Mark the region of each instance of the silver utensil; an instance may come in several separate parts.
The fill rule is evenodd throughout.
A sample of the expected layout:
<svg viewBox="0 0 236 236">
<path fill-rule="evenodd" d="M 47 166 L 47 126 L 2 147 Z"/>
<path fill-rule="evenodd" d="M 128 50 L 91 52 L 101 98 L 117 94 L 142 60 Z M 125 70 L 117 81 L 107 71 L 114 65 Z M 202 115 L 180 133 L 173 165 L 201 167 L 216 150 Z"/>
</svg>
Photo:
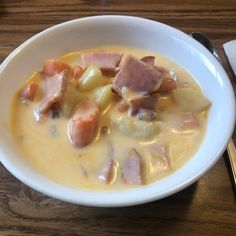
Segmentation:
<svg viewBox="0 0 236 236">
<path fill-rule="evenodd" d="M 193 38 L 199 42 L 209 50 L 216 58 L 220 63 L 220 59 L 216 50 L 210 41 L 207 37 L 207 36 L 202 33 L 198 32 L 193 32 L 189 35 Z M 230 139 L 230 140 L 227 147 L 227 151 L 229 159 L 233 177 L 235 188 L 236 186 L 236 149 L 234 143 L 232 139 Z"/>
</svg>

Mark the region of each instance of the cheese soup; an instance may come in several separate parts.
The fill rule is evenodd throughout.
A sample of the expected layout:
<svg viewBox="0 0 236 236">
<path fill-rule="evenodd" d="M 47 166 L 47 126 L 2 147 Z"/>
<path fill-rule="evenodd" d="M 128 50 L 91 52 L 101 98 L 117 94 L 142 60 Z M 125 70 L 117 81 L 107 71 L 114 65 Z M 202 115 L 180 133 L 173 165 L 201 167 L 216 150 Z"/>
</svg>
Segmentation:
<svg viewBox="0 0 236 236">
<path fill-rule="evenodd" d="M 210 102 L 204 95 L 192 76 L 180 66 L 159 54 L 139 49 L 120 46 L 104 46 L 83 51 L 70 53 L 55 59 L 46 60 L 39 71 L 33 73 L 19 89 L 14 97 L 12 108 L 11 122 L 12 132 L 19 146 L 25 157 L 38 171 L 59 183 L 72 187 L 97 190 L 119 190 L 142 186 L 163 179 L 185 164 L 194 154 L 202 143 L 207 126 L 207 119 Z"/>
</svg>

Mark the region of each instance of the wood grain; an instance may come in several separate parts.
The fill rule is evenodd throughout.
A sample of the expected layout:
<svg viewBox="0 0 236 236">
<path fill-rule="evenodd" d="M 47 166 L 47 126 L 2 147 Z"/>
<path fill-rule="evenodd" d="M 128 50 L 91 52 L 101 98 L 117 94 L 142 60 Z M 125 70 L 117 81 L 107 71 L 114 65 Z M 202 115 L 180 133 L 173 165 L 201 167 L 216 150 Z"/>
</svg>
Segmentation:
<svg viewBox="0 0 236 236">
<path fill-rule="evenodd" d="M 151 203 L 133 207 L 113 208 L 97 208 L 74 205 L 50 198 L 27 187 L 12 176 L 4 167 L 0 164 L 0 235 L 109 235 L 113 236 L 124 235 L 216 235 L 236 235 L 236 205 L 225 158 L 221 158 L 219 162 L 203 177 L 196 183 L 183 191 L 165 199 Z M 195 0 L 189 1 L 185 0 L 179 1 L 169 0 L 150 1 L 138 0 L 134 1 L 120 0 L 100 0 L 68 1 L 58 0 L 54 1 L 38 0 L 24 1 L 0 0 L 0 64 L 9 53 L 27 39 L 37 33 L 53 25 L 69 20 L 92 15 L 111 14 L 131 15 L 144 17 L 166 23 L 187 33 L 194 31 L 201 31 L 208 35 L 219 51 L 225 68 L 233 82 L 235 83 L 232 71 L 229 67 L 223 53 L 222 44 L 229 40 L 236 39 L 236 0 L 225 1 L 221 0 Z"/>
</svg>

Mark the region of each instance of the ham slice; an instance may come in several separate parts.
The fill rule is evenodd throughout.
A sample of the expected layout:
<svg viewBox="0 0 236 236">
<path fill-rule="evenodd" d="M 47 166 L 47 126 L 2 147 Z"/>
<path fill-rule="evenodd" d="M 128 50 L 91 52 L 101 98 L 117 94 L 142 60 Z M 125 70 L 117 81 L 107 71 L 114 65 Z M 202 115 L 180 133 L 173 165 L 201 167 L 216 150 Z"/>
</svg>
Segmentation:
<svg viewBox="0 0 236 236">
<path fill-rule="evenodd" d="M 98 177 L 101 181 L 103 181 L 107 183 L 112 183 L 113 180 L 115 175 L 114 176 L 115 169 L 117 165 L 116 161 L 112 159 L 108 159 L 105 163 L 103 168 L 101 172 Z"/>
<path fill-rule="evenodd" d="M 135 115 L 142 109 L 147 110 L 155 111 L 156 110 L 156 106 L 159 95 L 157 94 L 152 94 L 154 95 L 146 96 L 141 96 L 135 97 L 129 100 L 130 108 L 130 115 L 134 116 Z"/>
<path fill-rule="evenodd" d="M 196 115 L 194 113 L 190 112 L 186 112 L 182 114 L 180 118 L 180 127 L 182 127 L 186 129 L 191 129 L 199 127 L 200 124 L 198 119 Z"/>
<path fill-rule="evenodd" d="M 138 115 L 140 117 L 136 117 L 141 120 L 145 120 L 149 121 L 153 120 L 153 114 L 156 113 L 156 106 L 159 95 L 158 94 L 154 94 L 149 96 L 148 95 L 132 97 L 132 98 L 126 100 L 124 99 L 118 102 L 115 108 L 118 111 L 122 113 L 127 111 L 128 110 L 129 110 L 129 114 L 132 116 Z M 147 115 L 147 113 L 149 113 L 149 117 L 148 120 L 143 117 Z M 157 114 L 154 115 L 156 117 Z M 144 112 L 145 114 L 145 115 L 143 114 Z"/>
<path fill-rule="evenodd" d="M 150 93 L 155 91 L 159 88 L 161 84 L 163 79 L 162 77 L 162 73 L 161 73 L 153 67 L 130 55 L 129 55 L 121 66 L 120 70 L 117 74 L 113 82 L 113 86 L 115 91 L 117 91 L 121 96 L 122 94 L 122 88 L 126 87 L 127 88 L 135 92 L 139 92 Z"/>
<path fill-rule="evenodd" d="M 81 55 L 82 67 L 85 69 L 92 65 L 95 66 L 99 67 L 102 71 L 115 71 L 121 60 L 122 56 L 122 54 L 120 53 L 106 53 L 97 52 L 93 53 L 89 53 L 83 54 Z"/>
<path fill-rule="evenodd" d="M 196 115 L 192 112 L 184 112 L 177 116 L 173 117 L 172 118 L 170 121 L 170 125 L 173 127 L 178 129 L 179 130 L 192 130 L 198 128 L 200 125 L 200 123 Z"/>
<path fill-rule="evenodd" d="M 128 157 L 125 159 L 122 173 L 124 181 L 128 184 L 133 184 L 140 185 L 142 184 L 141 171 L 141 158 L 135 148 L 133 148 L 129 153 Z"/>
<path fill-rule="evenodd" d="M 171 169 L 170 168 L 171 164 L 170 163 L 170 157 L 168 152 L 168 148 L 167 145 L 162 145 L 154 144 L 149 147 L 150 152 L 152 156 L 155 160 L 155 165 L 158 165 L 159 168 L 165 170 Z"/>
<path fill-rule="evenodd" d="M 150 66 L 154 67 L 157 71 L 163 74 L 169 73 L 169 71 L 165 68 L 164 67 L 155 65 L 155 57 L 153 56 L 146 56 L 142 58 L 141 57 L 141 61 L 149 65 Z"/>
<path fill-rule="evenodd" d="M 142 58 L 141 57 L 141 61 L 151 66 L 154 66 L 155 61 L 155 57 L 153 56 L 146 56 Z"/>
<path fill-rule="evenodd" d="M 55 75 L 54 77 L 50 77 L 45 79 L 45 84 L 44 93 L 43 97 L 38 106 L 36 109 L 36 112 L 39 116 L 46 113 L 46 112 L 50 110 L 48 109 L 56 103 L 60 101 L 66 88 L 67 77 L 67 73 L 68 72 L 64 71 L 60 73 Z"/>
<path fill-rule="evenodd" d="M 156 66 L 155 64 L 154 68 L 159 72 L 163 74 L 163 75 L 169 73 L 169 71 L 165 68 L 161 66 Z"/>
<path fill-rule="evenodd" d="M 113 159 L 114 155 L 114 148 L 112 144 L 110 139 L 107 138 L 107 149 L 108 147 L 107 154 L 107 160 L 106 160 L 102 169 L 98 177 L 100 180 L 105 182 L 109 184 L 113 182 L 115 180 L 117 167 L 118 167 L 118 163 Z"/>
</svg>

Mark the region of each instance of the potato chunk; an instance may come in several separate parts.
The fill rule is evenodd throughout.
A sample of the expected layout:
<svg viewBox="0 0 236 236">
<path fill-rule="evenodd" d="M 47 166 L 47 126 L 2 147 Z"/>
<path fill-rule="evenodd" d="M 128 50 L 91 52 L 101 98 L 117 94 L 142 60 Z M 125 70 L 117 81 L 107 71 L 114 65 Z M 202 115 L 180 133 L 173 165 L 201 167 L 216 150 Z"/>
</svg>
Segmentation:
<svg viewBox="0 0 236 236">
<path fill-rule="evenodd" d="M 138 139 L 151 139 L 153 138 L 160 133 L 161 129 L 160 128 L 160 123 L 158 122 L 149 122 L 138 120 L 137 119 L 126 114 L 120 114 L 115 112 L 111 114 L 111 120 L 115 128 L 116 128 L 123 134 L 127 136 L 132 137 Z"/>
<path fill-rule="evenodd" d="M 114 93 L 112 91 L 112 87 L 111 85 L 108 85 L 101 87 L 95 90 L 94 93 L 95 98 L 98 105 L 101 110 L 104 110 L 111 102 L 114 96 Z"/>
<path fill-rule="evenodd" d="M 84 96 L 76 90 L 74 86 L 70 84 L 68 84 L 67 88 L 63 97 L 60 103 L 60 107 L 63 114 L 66 118 L 72 117 L 71 116 L 75 108 L 79 102 L 83 99 L 84 99 Z"/>
<path fill-rule="evenodd" d="M 89 66 L 80 78 L 79 83 L 79 90 L 82 91 L 88 91 L 100 86 L 101 86 L 105 83 L 104 82 L 101 71 L 98 67 L 94 66 Z"/>
<path fill-rule="evenodd" d="M 209 107 L 211 103 L 207 98 L 195 90 L 191 88 L 181 88 L 177 89 L 172 92 L 172 96 L 174 101 L 183 111 L 187 111 L 196 112 L 200 111 Z"/>
</svg>

